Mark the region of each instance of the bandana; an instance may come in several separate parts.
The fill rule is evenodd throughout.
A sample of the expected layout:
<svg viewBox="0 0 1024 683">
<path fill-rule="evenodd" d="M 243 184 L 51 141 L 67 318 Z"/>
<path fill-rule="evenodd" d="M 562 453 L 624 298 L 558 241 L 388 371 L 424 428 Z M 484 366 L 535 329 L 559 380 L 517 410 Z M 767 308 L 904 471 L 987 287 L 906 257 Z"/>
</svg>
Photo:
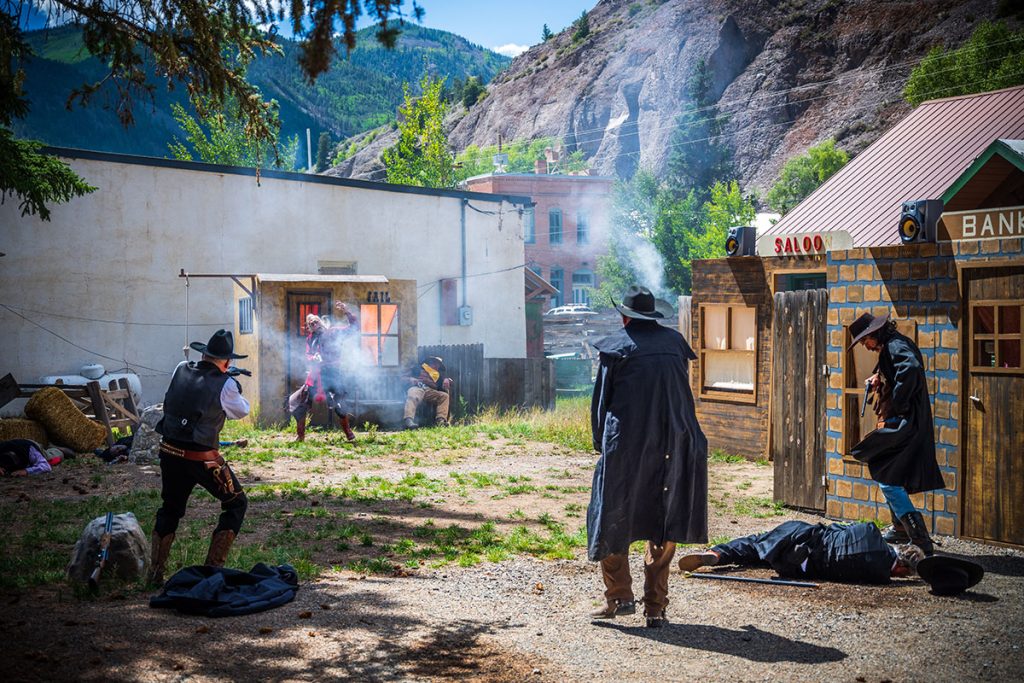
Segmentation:
<svg viewBox="0 0 1024 683">
<path fill-rule="evenodd" d="M 426 372 L 433 382 L 437 382 L 440 375 L 440 371 L 432 367 L 426 363 L 421 364 L 421 368 Z"/>
</svg>

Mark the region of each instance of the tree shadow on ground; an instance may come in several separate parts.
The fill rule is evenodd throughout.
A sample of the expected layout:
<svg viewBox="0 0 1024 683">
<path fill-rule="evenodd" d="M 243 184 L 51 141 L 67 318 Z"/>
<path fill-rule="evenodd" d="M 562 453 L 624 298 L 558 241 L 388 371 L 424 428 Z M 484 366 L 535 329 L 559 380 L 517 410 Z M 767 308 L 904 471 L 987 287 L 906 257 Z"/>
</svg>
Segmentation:
<svg viewBox="0 0 1024 683">
<path fill-rule="evenodd" d="M 409 614 L 408 607 L 384 594 L 344 583 L 303 585 L 295 601 L 271 611 L 244 616 L 215 619 L 147 608 L 143 600 L 62 604 L 66 610 L 57 621 L 40 615 L 56 607 L 53 597 L 41 596 L 26 609 L 0 611 L 5 635 L 5 656 L 0 659 L 0 680 L 95 680 L 186 679 L 194 675 L 209 679 L 238 680 L 355 680 L 366 681 L 449 678 L 501 681 L 523 680 L 532 672 L 531 666 L 480 638 L 497 630 L 489 623 L 455 619 L 442 624 Z"/>
<path fill-rule="evenodd" d="M 609 622 L 594 622 L 595 626 L 618 630 L 624 634 L 644 638 L 666 644 L 720 653 L 759 662 L 790 662 L 811 664 L 841 661 L 849 655 L 837 649 L 789 639 L 750 625 L 743 626 L 739 631 L 716 626 L 695 624 L 669 624 L 659 629 L 653 629 L 640 626 L 625 626 Z"/>
</svg>

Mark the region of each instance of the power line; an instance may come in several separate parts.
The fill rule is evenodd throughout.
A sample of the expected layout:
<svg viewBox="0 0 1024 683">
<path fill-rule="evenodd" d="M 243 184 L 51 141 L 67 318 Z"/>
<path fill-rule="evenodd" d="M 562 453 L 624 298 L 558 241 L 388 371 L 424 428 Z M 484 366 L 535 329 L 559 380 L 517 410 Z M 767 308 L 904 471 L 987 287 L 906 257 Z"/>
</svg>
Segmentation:
<svg viewBox="0 0 1024 683">
<path fill-rule="evenodd" d="M 155 372 L 161 375 L 169 375 L 170 373 L 165 371 L 147 366 L 137 363 L 129 363 L 129 361 L 123 358 L 120 359 L 108 356 L 82 346 L 59 334 L 49 329 L 5 304 L 0 303 L 0 306 L 17 316 L 57 338 L 72 346 L 95 356 L 112 361 L 124 363 L 127 369 L 131 369 L 134 366 Z"/>
<path fill-rule="evenodd" d="M 119 325 L 141 326 L 164 327 L 172 327 L 203 326 L 207 325 L 210 326 L 217 325 L 224 327 L 234 323 L 158 323 L 126 321 L 93 318 L 35 310 L 7 304 L 3 304 L 6 308 L 42 316 L 80 321 Z"/>
</svg>

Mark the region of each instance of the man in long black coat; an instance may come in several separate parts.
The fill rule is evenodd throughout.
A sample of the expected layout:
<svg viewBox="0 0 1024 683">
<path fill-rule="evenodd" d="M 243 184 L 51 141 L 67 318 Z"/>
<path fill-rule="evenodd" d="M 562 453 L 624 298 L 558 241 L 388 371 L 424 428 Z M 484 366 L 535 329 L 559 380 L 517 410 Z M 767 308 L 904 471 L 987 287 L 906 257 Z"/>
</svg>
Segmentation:
<svg viewBox="0 0 1024 683">
<path fill-rule="evenodd" d="M 912 542 L 930 556 L 933 552 L 933 545 L 922 514 L 914 508 L 908 495 L 946 487 L 936 460 L 933 425 L 923 359 L 917 346 L 907 337 L 897 332 L 889 316 L 879 317 L 866 313 L 851 324 L 852 346 L 860 342 L 869 350 L 879 352 L 879 361 L 871 380 L 872 384 L 881 388 L 875 393 L 880 403 L 879 427 L 851 449 L 853 457 L 867 464 L 872 477 L 878 484 L 890 507 L 895 531 L 885 539 L 894 542 Z"/>
<path fill-rule="evenodd" d="M 623 329 L 593 344 L 600 353 L 600 366 L 592 401 L 591 413 L 594 448 L 602 453 L 595 470 L 587 520 L 589 560 L 601 562 L 607 606 L 592 615 L 595 619 L 635 613 L 628 559 L 629 546 L 633 541 L 646 540 L 644 603 L 648 626 L 657 627 L 665 622 L 668 576 L 676 543 L 703 543 L 707 537 L 707 443 L 696 418 L 693 397 L 689 385 L 688 362 L 696 358 L 681 334 L 657 323 L 672 311 L 668 304 L 654 298 L 649 289 L 633 286 L 617 308 L 623 317 Z"/>
</svg>

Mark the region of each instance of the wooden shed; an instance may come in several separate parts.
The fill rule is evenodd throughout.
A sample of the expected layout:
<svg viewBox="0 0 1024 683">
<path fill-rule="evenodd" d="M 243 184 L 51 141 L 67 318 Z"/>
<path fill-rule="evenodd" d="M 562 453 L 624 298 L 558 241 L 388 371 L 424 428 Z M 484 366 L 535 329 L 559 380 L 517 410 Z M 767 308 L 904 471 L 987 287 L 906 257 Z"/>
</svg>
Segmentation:
<svg viewBox="0 0 1024 683">
<path fill-rule="evenodd" d="M 252 372 L 252 377 L 240 377 L 244 393 L 250 399 L 258 425 L 268 425 L 287 422 L 286 397 L 304 382 L 307 370 L 305 351 L 307 331 L 305 324 L 307 314 L 313 314 L 337 321 L 335 302 L 344 302 L 357 319 L 359 342 L 358 358 L 351 359 L 352 398 L 358 421 L 377 411 L 381 399 L 385 394 L 394 402 L 391 389 L 403 368 L 415 362 L 417 353 L 417 299 L 415 282 L 372 275 L 258 274 L 235 279 L 235 350 L 250 357 L 237 363 Z M 315 404 L 312 424 L 328 424 L 331 419 L 322 404 Z"/>
</svg>

